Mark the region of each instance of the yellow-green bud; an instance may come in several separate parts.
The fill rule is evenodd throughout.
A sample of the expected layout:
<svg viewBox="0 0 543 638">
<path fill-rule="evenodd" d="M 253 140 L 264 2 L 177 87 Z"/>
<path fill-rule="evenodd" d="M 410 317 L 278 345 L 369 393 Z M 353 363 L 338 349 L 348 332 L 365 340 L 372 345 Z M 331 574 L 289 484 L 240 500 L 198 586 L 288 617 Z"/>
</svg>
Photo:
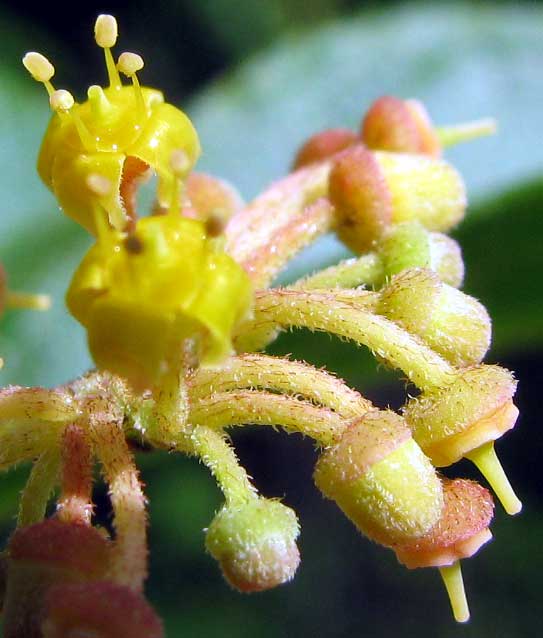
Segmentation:
<svg viewBox="0 0 543 638">
<path fill-rule="evenodd" d="M 266 590 L 289 581 L 293 578 L 299 564 L 300 558 L 296 542 L 299 532 L 299 525 L 294 511 L 277 501 L 259 498 L 238 506 L 226 506 L 218 512 L 207 531 L 206 538 L 206 547 L 210 554 L 219 562 L 226 580 L 235 588 L 244 592 L 250 592 Z"/>
<path fill-rule="evenodd" d="M 440 517 L 443 504 L 443 497 L 441 483 L 433 467 L 412 438 L 404 420 L 393 412 L 375 410 L 356 420 L 344 434 L 338 444 L 324 452 L 317 464 L 314 475 L 315 482 L 324 495 L 335 501 L 361 532 L 370 538 L 386 546 L 404 542 L 427 533 Z"/>
<path fill-rule="evenodd" d="M 446 466 L 457 461 L 473 449 L 491 440 L 495 440 L 514 426 L 518 411 L 512 404 L 511 400 L 515 392 L 516 384 L 511 372 L 501 367 L 492 365 L 478 365 L 458 371 L 447 385 L 426 390 L 422 395 L 409 401 L 404 409 L 404 416 L 413 433 L 413 437 L 436 466 Z"/>
<path fill-rule="evenodd" d="M 428 268 L 436 273 L 443 282 L 457 288 L 462 284 L 464 273 L 464 266 L 460 246 L 456 241 L 444 234 L 426 230 L 420 223 L 416 222 L 405 222 L 391 227 L 385 232 L 378 245 L 377 249 L 382 259 L 385 275 L 390 277 L 401 272 L 406 269 L 415 267 Z"/>
<path fill-rule="evenodd" d="M 453 287 L 441 282 L 437 273 L 427 269 L 414 268 L 405 271 L 393 277 L 389 285 L 382 290 L 378 312 L 400 325 L 406 330 L 421 337 L 428 345 L 456 366 L 466 366 L 479 363 L 487 352 L 491 338 L 491 323 L 487 311 L 478 301 Z"/>
<path fill-rule="evenodd" d="M 465 187 L 461 177 L 453 167 L 442 160 L 422 155 L 380 151 L 372 152 L 358 145 L 339 153 L 330 174 L 329 196 L 336 209 L 337 217 L 336 231 L 343 242 L 356 252 L 363 252 L 371 249 L 390 225 L 417 220 L 427 229 L 433 231 L 447 231 L 463 218 L 466 205 Z"/>
</svg>

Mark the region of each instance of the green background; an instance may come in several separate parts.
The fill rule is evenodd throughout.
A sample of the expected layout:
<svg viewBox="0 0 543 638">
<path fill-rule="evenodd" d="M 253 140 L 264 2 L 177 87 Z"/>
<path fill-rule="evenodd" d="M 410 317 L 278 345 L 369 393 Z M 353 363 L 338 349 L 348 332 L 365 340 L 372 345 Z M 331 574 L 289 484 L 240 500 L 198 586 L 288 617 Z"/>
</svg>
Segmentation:
<svg viewBox="0 0 543 638">
<path fill-rule="evenodd" d="M 330 126 L 357 127 L 366 107 L 382 93 L 422 99 L 437 123 L 449 123 L 493 115 L 500 121 L 499 135 L 453 149 L 446 156 L 463 172 L 472 202 L 466 220 L 454 234 L 462 244 L 467 270 L 465 290 L 485 303 L 494 321 L 494 346 L 487 359 L 515 370 L 519 379 L 518 402 L 522 415 L 517 428 L 496 447 L 526 507 L 520 517 L 512 520 L 497 507 L 493 543 L 463 565 L 473 619 L 466 627 L 453 624 L 437 573 L 429 569 L 409 572 L 398 565 L 393 555 L 361 538 L 333 504 L 322 499 L 311 483 L 315 453 L 309 440 L 248 428 L 233 435 L 240 457 L 264 495 L 280 496 L 300 514 L 302 565 L 294 582 L 269 593 L 245 596 L 228 589 L 212 559 L 203 552 L 203 531 L 222 501 L 206 470 L 191 460 L 158 452 L 138 457 L 150 502 L 151 570 L 147 594 L 164 619 L 168 636 L 233 638 L 313 636 L 339 638 L 354 636 L 534 636 L 539 632 L 543 524 L 539 472 L 543 459 L 536 412 L 541 404 L 543 220 L 543 9 L 539 3 L 364 3 L 335 0 L 203 0 L 163 2 L 92 4 L 61 11 L 48 4 L 39 10 L 4 3 L 0 11 L 0 238 L 0 258 L 8 270 L 12 288 L 52 293 L 55 305 L 49 313 L 7 312 L 0 321 L 0 353 L 7 363 L 0 373 L 1 384 L 52 385 L 69 380 L 91 366 L 83 332 L 64 309 L 63 298 L 70 276 L 89 243 L 88 237 L 62 214 L 34 171 L 35 155 L 49 115 L 45 94 L 20 67 L 20 55 L 32 48 L 48 54 L 57 66 L 57 83 L 81 97 L 88 84 L 104 81 L 100 54 L 93 45 L 92 26 L 97 12 L 113 11 L 120 21 L 120 50 L 137 50 L 146 60 L 141 82 L 163 88 L 170 100 L 189 112 L 201 136 L 204 153 L 199 167 L 232 180 L 248 199 L 286 171 L 297 147 L 309 134 Z M 299 332 L 283 336 L 272 351 L 292 354 L 337 372 L 382 406 L 400 407 L 405 395 L 401 376 L 377 368 L 366 352 L 331 338 Z M 17 468 L 0 480 L 0 529 L 5 538 L 13 527 L 17 498 L 29 468 Z M 347 253 L 329 237 L 297 258 L 281 281 L 333 262 Z M 98 520 L 108 523 L 108 496 L 102 487 L 97 487 Z M 478 478 L 472 468 L 462 462 L 449 474 Z"/>
</svg>

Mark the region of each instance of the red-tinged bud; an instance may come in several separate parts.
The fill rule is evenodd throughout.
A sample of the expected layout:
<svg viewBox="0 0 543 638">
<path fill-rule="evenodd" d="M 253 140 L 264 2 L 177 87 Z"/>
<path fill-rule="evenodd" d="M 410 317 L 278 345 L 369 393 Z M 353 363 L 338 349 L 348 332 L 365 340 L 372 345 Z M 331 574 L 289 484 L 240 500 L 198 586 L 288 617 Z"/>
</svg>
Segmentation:
<svg viewBox="0 0 543 638">
<path fill-rule="evenodd" d="M 338 217 L 337 233 L 341 240 L 354 251 L 362 253 L 370 249 L 393 220 L 393 201 L 384 175 L 376 159 L 375 155 L 360 145 L 342 153 L 335 162 L 330 174 L 329 187 L 329 196 L 336 209 Z"/>
<path fill-rule="evenodd" d="M 402 418 L 393 412 L 374 410 L 355 421 L 343 435 L 339 443 L 324 452 L 317 463 L 314 475 L 315 482 L 324 495 L 335 501 L 361 532 L 373 540 L 388 547 L 424 535 L 435 525 L 441 514 L 443 499 L 441 483 L 433 467 L 412 438 L 409 430 Z"/>
<path fill-rule="evenodd" d="M 244 201 L 236 188 L 226 181 L 204 173 L 197 173 L 193 172 L 188 177 L 185 185 L 187 198 L 190 203 L 190 208 L 183 210 L 183 214 L 208 223 L 217 225 L 222 230 L 230 218 L 243 207 Z M 220 233 L 209 232 L 208 227 L 208 235 L 213 236 Z"/>
<path fill-rule="evenodd" d="M 409 268 L 427 268 L 435 272 L 443 282 L 456 288 L 461 286 L 464 276 L 464 265 L 460 246 L 455 240 L 444 234 L 426 230 L 420 223 L 415 221 L 401 223 L 390 227 L 386 230 L 378 244 L 378 252 L 382 259 L 385 275 L 390 277 Z"/>
<path fill-rule="evenodd" d="M 219 562 L 226 580 L 235 588 L 243 592 L 251 592 L 267 590 L 287 582 L 293 578 L 300 561 L 296 540 L 299 534 L 299 525 L 294 511 L 277 501 L 260 498 L 238 506 L 225 506 L 215 517 L 207 531 L 206 538 L 206 547 L 210 554 Z"/>
<path fill-rule="evenodd" d="M 86 525 L 66 524 L 54 519 L 50 519 L 25 528 L 18 529 L 11 538 L 8 549 L 7 583 L 4 612 L 4 638 L 40 637 L 39 628 L 43 619 L 43 597 L 51 586 L 58 584 L 99 580 L 105 577 L 109 566 L 110 548 L 109 542 L 95 529 Z"/>
<path fill-rule="evenodd" d="M 360 145 L 341 153 L 330 173 L 329 191 L 330 199 L 337 209 L 338 233 L 340 239 L 356 252 L 363 252 L 372 247 L 390 225 L 410 221 L 419 221 L 427 230 L 444 232 L 450 229 L 463 218 L 466 205 L 465 187 L 461 177 L 453 167 L 444 161 L 422 155 L 379 151 L 371 152 Z"/>
<path fill-rule="evenodd" d="M 462 479 L 449 480 L 443 478 L 444 498 L 444 505 L 441 516 L 435 526 L 425 535 L 403 545 L 399 545 L 394 548 L 399 561 L 409 568 L 428 567 L 438 567 L 450 565 L 458 560 L 472 556 L 482 545 L 490 540 L 492 536 L 488 528 L 493 517 L 494 505 L 491 494 L 476 482 Z"/>
<path fill-rule="evenodd" d="M 54 586 L 48 591 L 45 601 L 45 612 L 42 626 L 43 638 L 162 638 L 164 634 L 161 622 L 149 604 L 142 595 L 126 587 L 108 582 L 67 584 Z"/>
<path fill-rule="evenodd" d="M 394 548 L 399 561 L 409 568 L 432 567 L 439 568 L 448 593 L 455 618 L 459 623 L 469 620 L 469 611 L 464 590 L 459 560 L 470 557 L 493 537 L 488 527 L 492 519 L 494 506 L 490 493 L 475 482 L 461 479 L 451 480 L 444 479 L 443 483 L 444 491 L 444 509 L 438 522 L 426 535 L 411 542 Z"/>
<path fill-rule="evenodd" d="M 521 510 L 522 505 L 514 493 L 494 451 L 493 442 L 514 426 L 519 413 L 512 400 L 517 384 L 509 371 L 498 366 L 480 365 L 456 371 L 447 385 L 426 390 L 422 395 L 409 401 L 404 410 L 404 416 L 412 430 L 414 438 L 436 466 L 447 466 L 465 456 L 473 461 L 485 476 L 498 496 L 508 513 L 515 514 Z"/>
<path fill-rule="evenodd" d="M 308 139 L 298 151 L 291 170 L 296 170 L 305 166 L 328 159 L 337 153 L 355 144 L 361 142 L 356 133 L 348 129 L 338 128 L 334 129 L 329 129 L 314 135 Z"/>
<path fill-rule="evenodd" d="M 462 367 L 479 363 L 485 355 L 490 345 L 491 335 L 491 321 L 485 308 L 478 301 L 453 287 L 441 282 L 438 274 L 428 269 L 415 268 L 404 271 L 393 277 L 388 285 L 382 290 L 377 311 L 403 327 L 407 331 L 417 335 L 431 347 L 454 365 Z"/>
<path fill-rule="evenodd" d="M 401 152 L 426 154 L 432 156 L 439 157 L 441 148 L 437 134 L 424 106 L 418 100 L 409 100 L 405 101 L 392 96 L 383 96 L 374 102 L 363 119 L 361 127 L 361 136 L 364 143 L 371 149 Z"/>
</svg>

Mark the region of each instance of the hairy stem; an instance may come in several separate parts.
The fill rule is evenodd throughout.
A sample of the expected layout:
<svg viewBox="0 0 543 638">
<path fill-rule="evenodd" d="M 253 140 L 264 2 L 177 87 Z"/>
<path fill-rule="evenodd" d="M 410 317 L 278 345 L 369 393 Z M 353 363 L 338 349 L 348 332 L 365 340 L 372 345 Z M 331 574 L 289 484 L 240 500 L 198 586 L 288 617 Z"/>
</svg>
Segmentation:
<svg viewBox="0 0 543 638">
<path fill-rule="evenodd" d="M 230 358 L 219 367 L 207 369 L 199 369 L 191 380 L 189 393 L 191 401 L 202 399 L 212 394 L 241 389 L 258 389 L 271 390 L 287 394 L 296 395 L 333 410 L 347 420 L 365 414 L 372 406 L 371 402 L 349 387 L 341 380 L 329 373 L 301 362 L 260 354 L 246 354 Z"/>
<path fill-rule="evenodd" d="M 62 522 L 71 523 L 90 524 L 93 509 L 92 500 L 92 453 L 88 433 L 84 427 L 73 423 L 67 427 L 63 433 L 61 450 L 62 458 L 62 471 L 61 494 L 57 503 L 57 516 Z"/>
<path fill-rule="evenodd" d="M 330 291 L 308 292 L 284 289 L 257 291 L 254 324 L 254 331 L 263 333 L 276 325 L 283 327 L 305 327 L 311 330 L 323 331 L 345 337 L 369 348 L 378 356 L 405 373 L 410 381 L 422 389 L 443 385 L 450 381 L 455 369 L 421 341 L 384 317 L 372 313 L 357 303 L 349 303 L 344 291 Z M 371 301 L 373 296 L 366 298 Z"/>
<path fill-rule="evenodd" d="M 216 429 L 249 424 L 279 426 L 289 432 L 298 432 L 314 439 L 323 446 L 332 445 L 340 436 L 349 422 L 333 411 L 292 397 L 254 390 L 242 390 L 229 392 L 219 392 L 197 402 L 192 406 L 190 421 L 194 426 L 203 425 Z"/>
<path fill-rule="evenodd" d="M 194 429 L 190 436 L 191 441 L 194 452 L 211 472 L 222 490 L 228 505 L 237 505 L 245 503 L 253 498 L 257 498 L 257 493 L 245 470 L 239 463 L 234 450 L 229 444 L 224 433 L 205 426 L 199 426 Z"/>
<path fill-rule="evenodd" d="M 21 496 L 17 521 L 17 527 L 23 527 L 28 526 L 42 521 L 45 515 L 48 502 L 58 482 L 60 471 L 60 452 L 58 447 L 54 446 L 41 454 L 34 464 L 27 482 Z"/>
<path fill-rule="evenodd" d="M 345 260 L 336 265 L 329 267 L 295 282 L 290 288 L 309 290 L 315 289 L 334 288 L 352 288 L 363 285 L 370 286 L 380 285 L 384 278 L 384 272 L 381 257 L 376 253 L 368 253 L 362 256 Z"/>
<path fill-rule="evenodd" d="M 267 288 L 294 255 L 332 228 L 334 220 L 334 209 L 327 199 L 319 199 L 304 211 L 300 216 L 293 219 L 284 226 L 275 231 L 266 244 L 258 247 L 241 263 L 249 275 L 255 288 Z"/>
<path fill-rule="evenodd" d="M 114 581 L 138 591 L 142 590 L 147 571 L 146 520 L 145 499 L 133 457 L 126 442 L 121 419 L 116 415 L 108 414 L 108 406 L 90 405 L 89 411 L 90 432 L 95 452 L 101 462 L 105 479 L 109 486 L 114 515 L 114 525 L 116 533 L 115 551 L 110 575 Z"/>
<path fill-rule="evenodd" d="M 318 199 L 326 195 L 328 190 L 328 178 L 331 166 L 331 162 L 323 162 L 297 171 L 270 186 L 267 190 L 231 218 L 225 231 L 227 243 L 226 250 L 239 262 L 243 262 L 258 249 L 268 244 L 277 231 L 301 215 L 306 208 Z"/>
</svg>

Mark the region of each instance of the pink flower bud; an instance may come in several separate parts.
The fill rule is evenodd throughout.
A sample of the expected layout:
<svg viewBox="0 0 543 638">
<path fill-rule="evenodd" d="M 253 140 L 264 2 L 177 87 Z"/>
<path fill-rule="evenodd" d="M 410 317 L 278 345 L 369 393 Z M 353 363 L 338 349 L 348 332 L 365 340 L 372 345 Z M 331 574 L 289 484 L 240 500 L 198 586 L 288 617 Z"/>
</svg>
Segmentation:
<svg viewBox="0 0 543 638">
<path fill-rule="evenodd" d="M 361 138 L 370 149 L 425 154 L 437 157 L 441 154 L 441 148 L 438 137 L 424 106 L 418 100 L 410 100 L 404 101 L 392 96 L 383 96 L 374 102 L 363 119 L 361 127 Z"/>
<path fill-rule="evenodd" d="M 44 620 L 42 624 L 43 638 L 75 638 L 76 636 L 98 638 L 160 638 L 164 635 L 161 622 L 149 604 L 142 595 L 126 587 L 109 582 L 94 582 L 92 583 L 74 583 L 54 586 L 48 592 L 45 599 L 45 607 Z"/>
<path fill-rule="evenodd" d="M 291 170 L 296 170 L 313 163 L 325 160 L 331 157 L 335 154 L 355 144 L 360 141 L 356 134 L 348 129 L 339 128 L 335 129 L 329 129 L 314 135 L 308 139 L 298 151 Z"/>
</svg>

